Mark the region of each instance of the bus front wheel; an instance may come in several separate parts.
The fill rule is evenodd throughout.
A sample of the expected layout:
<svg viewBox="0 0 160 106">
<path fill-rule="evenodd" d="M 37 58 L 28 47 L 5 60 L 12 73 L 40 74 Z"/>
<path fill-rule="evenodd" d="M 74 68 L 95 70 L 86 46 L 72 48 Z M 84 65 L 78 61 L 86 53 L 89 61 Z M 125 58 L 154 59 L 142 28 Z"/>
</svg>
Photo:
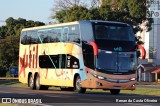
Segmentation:
<svg viewBox="0 0 160 106">
<path fill-rule="evenodd" d="M 76 76 L 78 77 L 76 78 L 74 86 L 75 86 L 75 90 L 79 93 L 85 93 L 86 92 L 86 88 L 82 88 L 81 85 L 81 80 L 80 76 Z"/>
<path fill-rule="evenodd" d="M 111 89 L 110 92 L 111 94 L 116 95 L 120 93 L 120 90 L 118 89 Z"/>
</svg>

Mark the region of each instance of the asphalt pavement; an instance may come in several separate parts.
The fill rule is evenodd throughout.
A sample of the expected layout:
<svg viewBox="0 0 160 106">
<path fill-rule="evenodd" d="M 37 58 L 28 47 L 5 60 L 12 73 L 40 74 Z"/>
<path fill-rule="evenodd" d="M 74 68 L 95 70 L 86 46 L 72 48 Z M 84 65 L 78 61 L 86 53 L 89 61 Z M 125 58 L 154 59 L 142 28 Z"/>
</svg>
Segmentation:
<svg viewBox="0 0 160 106">
<path fill-rule="evenodd" d="M 1 98 L 0 102 L 3 102 L 3 104 L 9 102 L 13 105 L 14 104 L 18 104 L 18 106 L 28 106 L 26 105 L 33 106 L 77 106 L 107 106 L 105 105 L 112 106 L 117 106 L 115 105 L 122 106 L 160 106 L 160 96 L 147 96 L 135 94 L 125 94 L 121 93 L 118 95 L 112 95 L 108 92 L 104 93 L 105 92 L 87 92 L 84 94 L 80 94 L 75 92 L 69 91 L 63 91 L 50 89 L 48 90 L 32 90 L 28 88 L 12 87 L 4 86 L 0 86 L 0 98 Z"/>
</svg>

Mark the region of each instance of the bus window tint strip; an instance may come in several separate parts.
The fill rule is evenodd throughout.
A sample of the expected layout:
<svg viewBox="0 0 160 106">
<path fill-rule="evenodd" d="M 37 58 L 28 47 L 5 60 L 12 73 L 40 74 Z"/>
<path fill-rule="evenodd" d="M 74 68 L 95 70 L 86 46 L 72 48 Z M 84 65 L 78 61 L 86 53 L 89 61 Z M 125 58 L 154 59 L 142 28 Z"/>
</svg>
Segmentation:
<svg viewBox="0 0 160 106">
<path fill-rule="evenodd" d="M 80 39 L 79 26 L 77 25 L 72 25 L 63 27 L 50 28 L 42 30 L 41 29 L 37 30 L 33 30 L 27 31 L 22 32 L 21 37 L 21 44 L 28 45 L 26 44 L 31 44 L 46 43 L 62 42 L 71 42 L 80 43 Z"/>
<path fill-rule="evenodd" d="M 40 55 L 39 58 L 39 64 L 40 68 L 51 68 L 58 69 L 62 68 L 67 69 L 79 69 L 79 60 L 75 57 L 68 54 L 60 54 L 58 55 Z"/>
</svg>

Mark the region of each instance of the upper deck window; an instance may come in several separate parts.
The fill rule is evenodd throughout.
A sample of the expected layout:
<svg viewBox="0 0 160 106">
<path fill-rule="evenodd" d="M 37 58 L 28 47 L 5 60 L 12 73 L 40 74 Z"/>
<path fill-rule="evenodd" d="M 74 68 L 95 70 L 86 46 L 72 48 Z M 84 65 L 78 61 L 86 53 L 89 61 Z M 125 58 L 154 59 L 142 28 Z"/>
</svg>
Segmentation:
<svg viewBox="0 0 160 106">
<path fill-rule="evenodd" d="M 95 38 L 98 39 L 114 40 L 127 41 L 133 41 L 135 40 L 133 31 L 132 31 L 131 27 L 126 25 L 116 24 L 108 25 L 110 24 L 104 25 L 106 24 L 98 24 L 94 26 L 95 34 Z"/>
<path fill-rule="evenodd" d="M 80 43 L 81 40 L 80 39 L 79 25 L 77 23 L 76 25 L 72 25 L 57 27 L 49 28 L 45 28 L 33 30 L 23 31 L 21 34 L 21 43 L 25 45 L 29 44 L 48 43 L 65 42 L 71 42 Z"/>
</svg>

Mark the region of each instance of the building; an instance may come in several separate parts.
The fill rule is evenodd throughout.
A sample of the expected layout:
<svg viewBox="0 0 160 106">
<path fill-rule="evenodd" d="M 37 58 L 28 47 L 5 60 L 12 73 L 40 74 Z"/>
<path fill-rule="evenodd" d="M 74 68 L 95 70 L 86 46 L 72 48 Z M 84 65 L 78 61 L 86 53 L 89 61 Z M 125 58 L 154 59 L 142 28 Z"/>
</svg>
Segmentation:
<svg viewBox="0 0 160 106">
<path fill-rule="evenodd" d="M 160 65 L 156 65 L 151 63 L 147 64 L 141 64 L 138 66 L 137 77 L 137 81 L 142 82 L 160 82 Z"/>
<path fill-rule="evenodd" d="M 142 40 L 144 43 L 144 47 L 146 50 L 146 59 L 144 60 L 139 59 L 139 63 L 140 65 L 138 69 L 138 74 L 140 77 L 140 73 L 142 77 L 141 78 L 139 81 L 158 81 L 160 78 L 160 66 L 159 68 L 160 62 L 160 40 L 159 42 L 160 38 L 160 15 L 159 18 L 155 17 L 153 17 L 154 23 L 152 25 L 152 31 L 151 29 L 148 33 L 146 30 L 145 25 L 146 24 L 144 21 L 142 25 L 141 23 L 141 27 L 143 30 L 142 32 L 138 32 L 137 35 L 137 36 L 141 36 Z M 150 8 L 148 9 L 150 10 L 154 10 L 152 11 L 157 10 L 155 11 L 160 10 L 160 4 L 158 3 L 156 4 L 151 4 Z M 149 64 L 151 69 L 148 69 Z M 154 64 L 152 67 L 151 64 Z"/>
<path fill-rule="evenodd" d="M 146 55 L 147 60 L 141 62 L 150 62 L 154 63 L 158 65 L 160 64 L 160 43 L 159 41 L 160 37 L 159 32 L 160 34 L 160 15 L 159 18 L 157 18 L 153 16 L 152 15 L 154 22 L 152 25 L 152 31 L 151 29 L 148 33 L 146 30 L 145 25 L 146 24 L 144 21 L 142 25 L 141 23 L 141 27 L 143 30 L 143 32 L 139 33 L 141 32 L 137 33 L 137 35 L 142 37 L 142 41 L 144 42 L 144 46 L 146 50 L 147 54 Z M 160 10 L 160 5 L 159 3 L 155 4 L 153 4 L 150 2 L 149 2 L 151 6 L 149 8 L 150 11 L 159 10 Z"/>
</svg>

